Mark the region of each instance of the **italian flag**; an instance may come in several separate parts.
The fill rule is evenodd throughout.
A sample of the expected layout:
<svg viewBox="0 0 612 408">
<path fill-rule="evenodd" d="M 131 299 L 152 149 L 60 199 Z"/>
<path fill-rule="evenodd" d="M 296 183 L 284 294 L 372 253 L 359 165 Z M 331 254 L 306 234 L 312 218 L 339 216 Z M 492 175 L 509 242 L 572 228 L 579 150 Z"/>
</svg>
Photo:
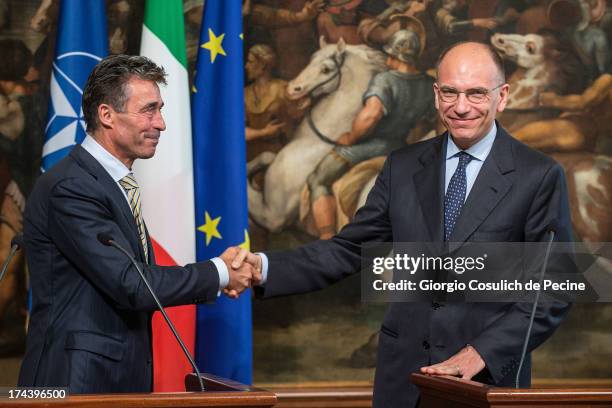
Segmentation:
<svg viewBox="0 0 612 408">
<path fill-rule="evenodd" d="M 148 57 L 167 71 L 167 86 L 160 85 L 161 96 L 165 103 L 163 114 L 167 128 L 162 134 L 155 156 L 148 160 L 138 160 L 135 165 L 135 175 L 141 187 L 144 219 L 152 239 L 157 265 L 182 265 L 195 261 L 195 225 L 190 102 L 182 0 L 147 0 L 143 27 L 140 54 Z M 159 313 L 155 312 L 153 319 L 154 392 L 185 391 L 184 378 L 186 374 L 192 372 L 192 368 Z M 166 310 L 188 348 L 194 354 L 196 305 L 166 308 Z"/>
</svg>

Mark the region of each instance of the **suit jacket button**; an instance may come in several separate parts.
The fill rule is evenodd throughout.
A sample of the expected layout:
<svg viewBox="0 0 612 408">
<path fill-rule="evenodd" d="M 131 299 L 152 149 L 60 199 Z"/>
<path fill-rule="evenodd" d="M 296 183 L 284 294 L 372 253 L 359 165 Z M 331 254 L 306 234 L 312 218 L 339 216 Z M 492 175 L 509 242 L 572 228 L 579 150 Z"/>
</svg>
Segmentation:
<svg viewBox="0 0 612 408">
<path fill-rule="evenodd" d="M 425 339 L 422 344 L 423 348 L 426 350 L 430 349 L 430 345 Z"/>
</svg>

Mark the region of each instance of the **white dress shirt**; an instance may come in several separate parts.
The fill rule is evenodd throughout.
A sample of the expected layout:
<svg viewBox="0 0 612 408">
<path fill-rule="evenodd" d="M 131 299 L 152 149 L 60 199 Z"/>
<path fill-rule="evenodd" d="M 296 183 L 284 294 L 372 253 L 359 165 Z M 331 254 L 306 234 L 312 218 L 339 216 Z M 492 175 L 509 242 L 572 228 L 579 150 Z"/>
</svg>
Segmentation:
<svg viewBox="0 0 612 408">
<path fill-rule="evenodd" d="M 466 165 L 466 182 L 467 180 L 465 200 L 466 200 L 485 160 L 489 154 L 495 139 L 497 130 L 495 122 L 494 121 L 492 127 L 489 131 L 481 140 L 464 151 L 472 156 L 472 160 Z M 452 177 L 456 170 L 459 163 L 459 159 L 458 154 L 461 150 L 455 144 L 452 137 L 448 137 L 447 142 L 445 169 L 445 194 Z"/>
</svg>

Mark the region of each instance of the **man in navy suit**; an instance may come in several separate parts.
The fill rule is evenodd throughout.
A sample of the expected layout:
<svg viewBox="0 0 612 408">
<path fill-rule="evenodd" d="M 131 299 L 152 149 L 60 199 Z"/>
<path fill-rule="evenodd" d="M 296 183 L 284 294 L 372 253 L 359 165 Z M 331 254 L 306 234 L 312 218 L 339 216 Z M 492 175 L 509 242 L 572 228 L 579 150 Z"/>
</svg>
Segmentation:
<svg viewBox="0 0 612 408">
<path fill-rule="evenodd" d="M 97 239 L 98 234 L 105 233 L 130 252 L 140 265 L 162 304 L 168 306 L 214 301 L 219 291 L 227 288 L 239 293 L 249 286 L 253 271 L 252 267 L 233 269 L 228 263 L 240 250 L 231 247 L 218 258 L 181 267 L 156 267 L 151 245 L 140 210 L 139 188 L 131 169 L 135 160 L 153 157 L 165 124 L 160 111 L 163 104 L 157 84 L 165 82 L 165 71 L 145 57 L 118 55 L 103 59 L 90 74 L 83 95 L 83 108 L 88 134 L 82 144 L 75 146 L 68 156 L 39 178 L 26 206 L 24 228 L 24 238 L 31 280 L 33 300 L 26 350 L 18 381 L 20 386 L 68 387 L 70 393 L 147 392 L 152 390 L 151 314 L 157 309 L 154 301 L 128 258 L 116 249 L 102 245 Z"/>
<path fill-rule="evenodd" d="M 405 147 L 390 154 L 365 204 L 357 213 L 354 220 L 329 241 L 318 241 L 294 250 L 247 255 L 245 260 L 264 272 L 259 295 L 268 297 L 313 291 L 327 286 L 360 270 L 362 244 L 369 242 L 459 242 L 472 241 L 505 242 L 545 241 L 551 224 L 556 226 L 556 240 L 569 242 L 572 236 L 565 179 L 561 168 L 555 161 L 517 141 L 495 122 L 495 116 L 505 108 L 509 87 L 506 83 L 501 59 L 488 45 L 468 42 L 454 45 L 441 56 L 438 66 L 438 78 L 434 85 L 435 106 L 448 132 L 438 137 Z M 418 371 L 434 375 L 452 375 L 502 386 L 512 386 L 516 375 L 531 307 L 528 303 L 391 303 L 381 326 L 374 389 L 374 407 L 412 407 L 418 403 L 418 389 L 409 381 L 410 373 Z M 558 326 L 568 310 L 568 305 L 556 302 L 538 306 L 528 351 L 542 344 Z M 530 382 L 530 357 L 520 373 L 520 384 L 527 387 Z"/>
</svg>

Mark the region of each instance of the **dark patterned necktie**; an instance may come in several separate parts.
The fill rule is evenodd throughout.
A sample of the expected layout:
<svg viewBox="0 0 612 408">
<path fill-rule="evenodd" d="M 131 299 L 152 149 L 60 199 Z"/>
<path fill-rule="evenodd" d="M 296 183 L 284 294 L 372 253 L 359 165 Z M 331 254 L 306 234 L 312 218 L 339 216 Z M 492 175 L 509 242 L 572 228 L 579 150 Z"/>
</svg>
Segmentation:
<svg viewBox="0 0 612 408">
<path fill-rule="evenodd" d="M 452 233 L 465 201 L 467 187 L 466 168 L 473 157 L 467 153 L 462 151 L 458 153 L 459 163 L 449 183 L 445 197 L 444 204 L 444 219 L 445 241 L 448 241 Z"/>
<path fill-rule="evenodd" d="M 133 174 L 129 172 L 129 174 L 120 180 L 119 179 L 119 184 L 123 187 L 126 192 L 132 212 L 134 216 L 144 251 L 145 259 L 148 259 L 148 251 L 144 223 L 141 211 L 141 199 L 139 187 Z"/>
</svg>

